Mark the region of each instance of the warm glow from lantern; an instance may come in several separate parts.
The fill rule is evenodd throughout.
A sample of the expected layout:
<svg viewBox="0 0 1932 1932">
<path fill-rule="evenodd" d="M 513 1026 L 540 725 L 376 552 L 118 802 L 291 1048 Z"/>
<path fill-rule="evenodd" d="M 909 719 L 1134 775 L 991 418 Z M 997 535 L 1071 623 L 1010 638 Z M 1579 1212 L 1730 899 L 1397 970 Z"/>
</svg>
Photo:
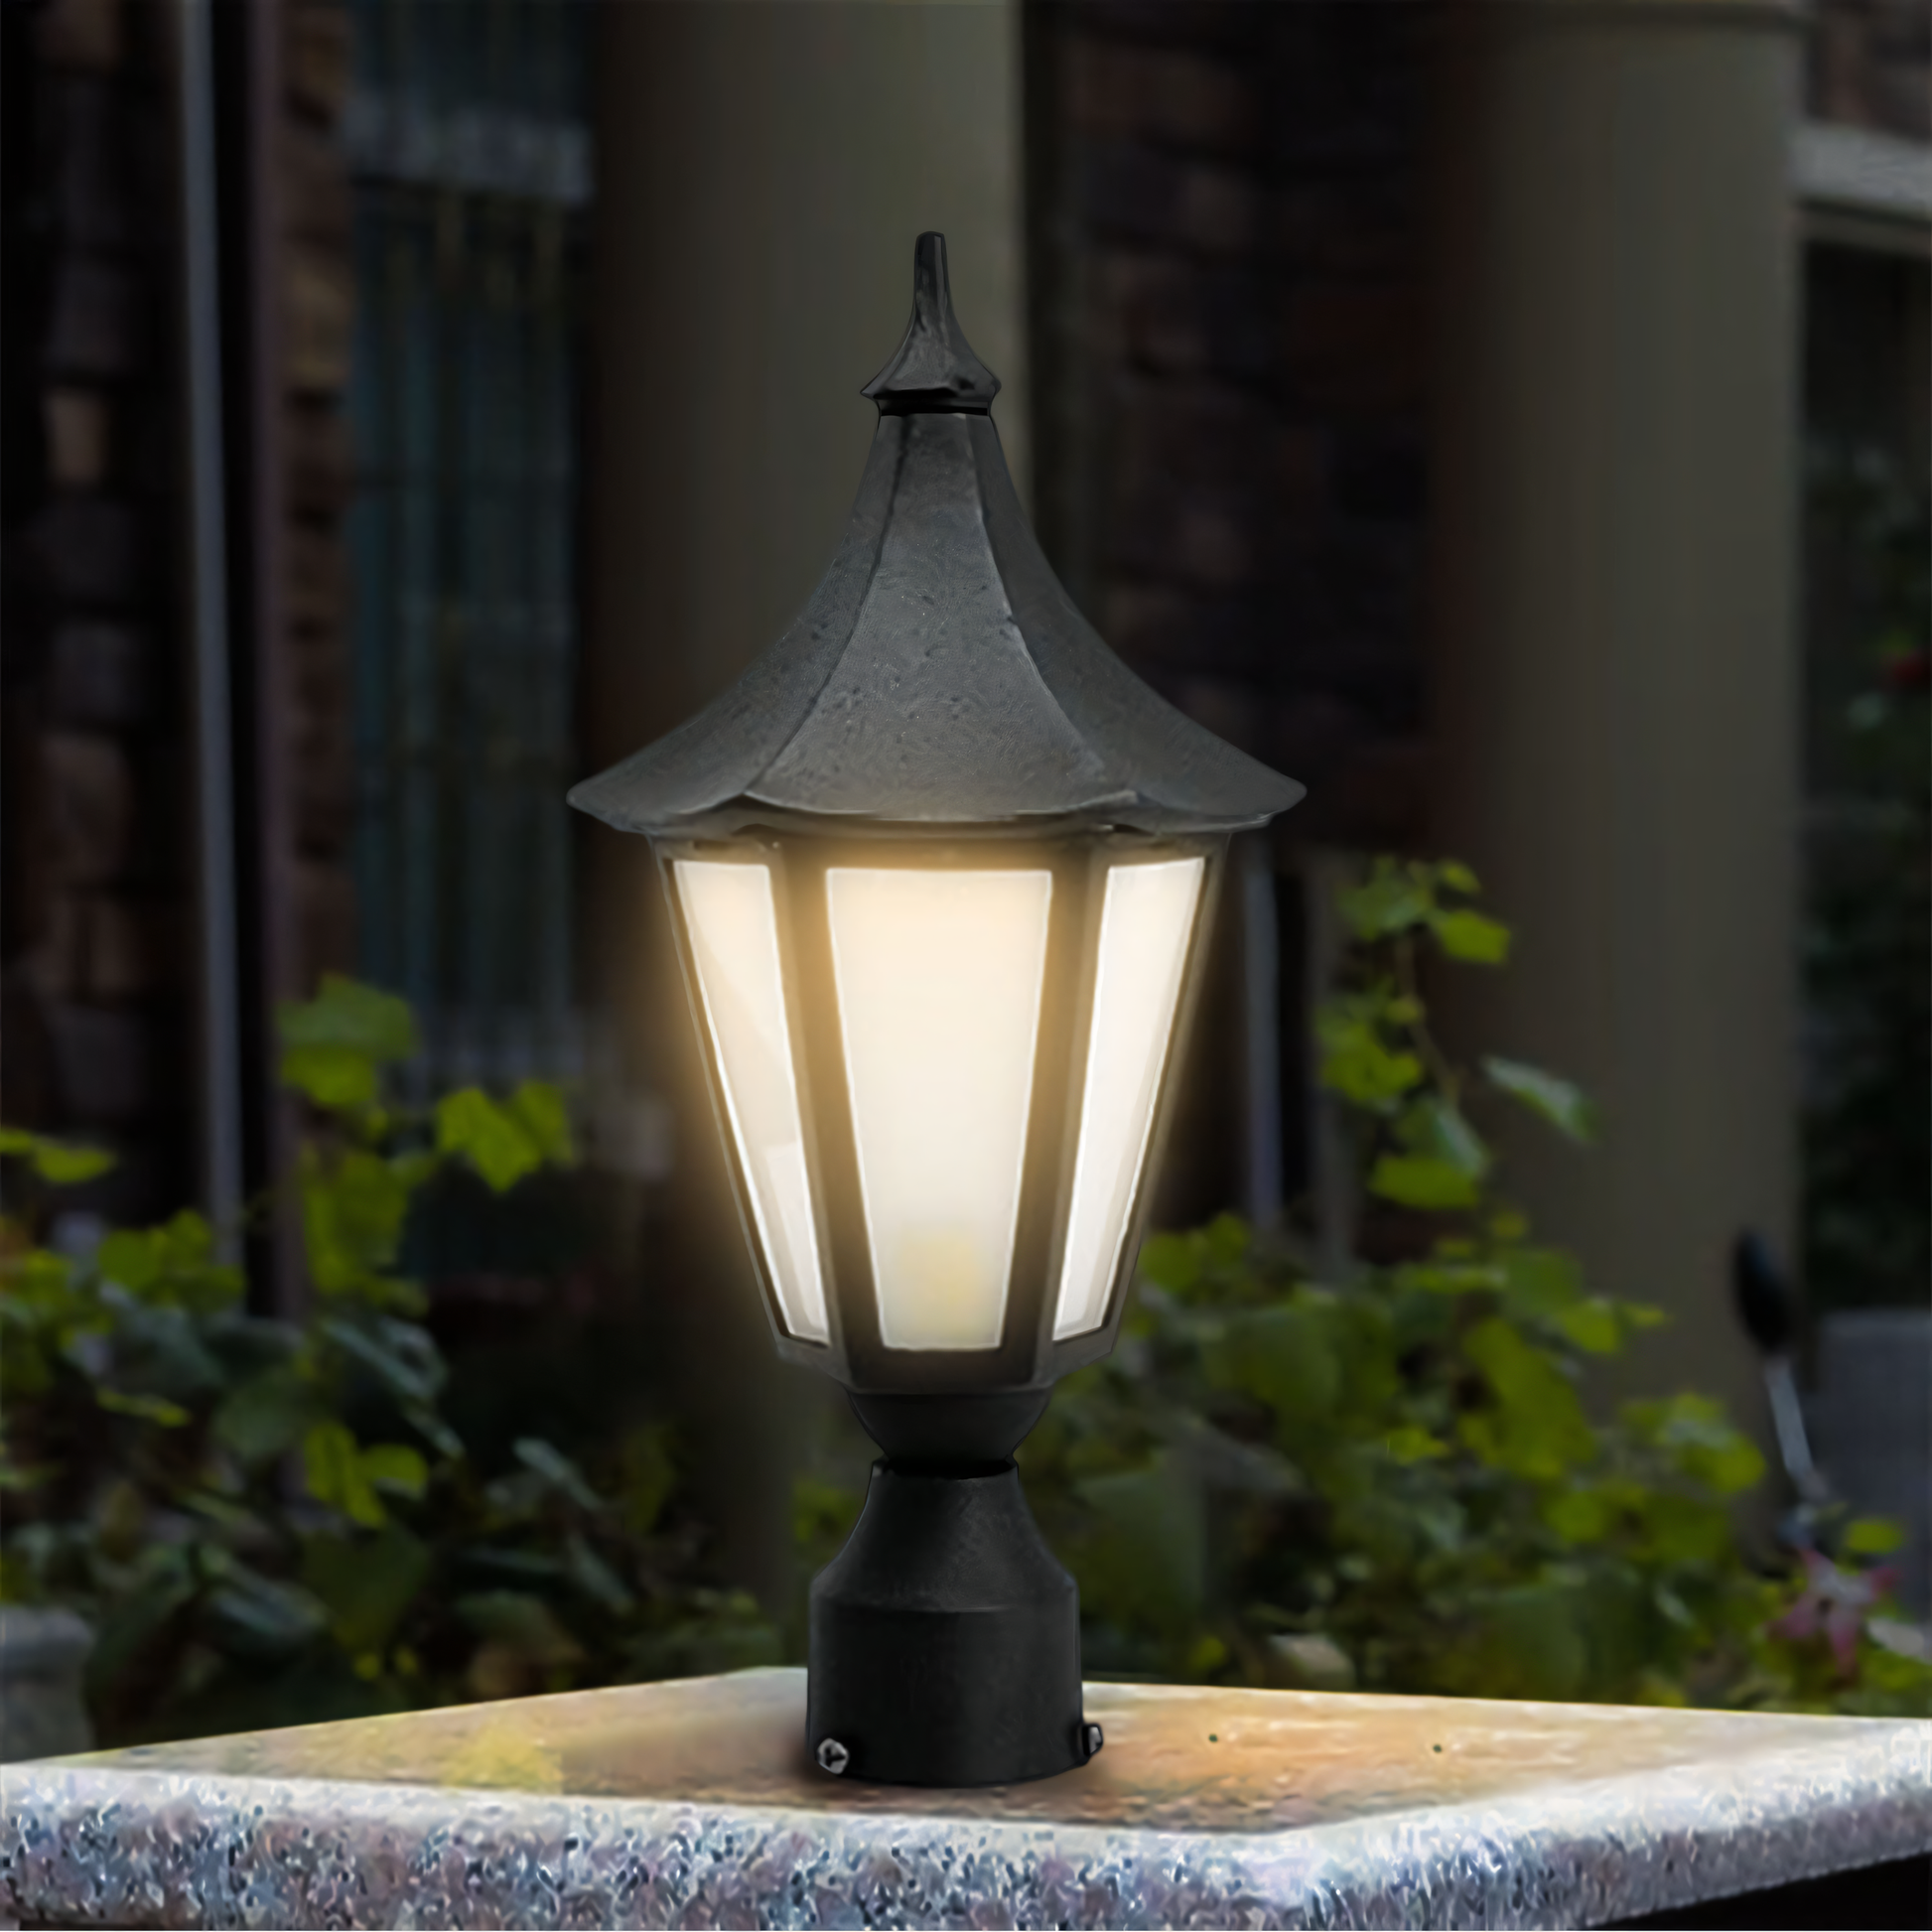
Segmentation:
<svg viewBox="0 0 1932 1932">
<path fill-rule="evenodd" d="M 1050 873 L 833 868 L 826 875 L 828 914 L 862 1193 L 885 1344 L 900 1348 L 988 1348 L 1000 1341 L 1008 1295 L 1031 1103 L 1052 881 Z"/>
<path fill-rule="evenodd" d="M 724 1098 L 760 1243 L 788 1330 L 821 1343 L 830 1337 L 812 1209 L 798 1094 L 786 1018 L 770 874 L 763 865 L 679 861 L 674 868 Z"/>
<path fill-rule="evenodd" d="M 1101 920 L 1089 1048 L 1079 1122 L 1079 1142 L 1054 1324 L 1055 1340 L 1090 1331 L 1102 1324 L 1145 1162 L 1204 871 L 1201 858 L 1156 864 L 1115 866 L 1108 874 Z"/>
</svg>

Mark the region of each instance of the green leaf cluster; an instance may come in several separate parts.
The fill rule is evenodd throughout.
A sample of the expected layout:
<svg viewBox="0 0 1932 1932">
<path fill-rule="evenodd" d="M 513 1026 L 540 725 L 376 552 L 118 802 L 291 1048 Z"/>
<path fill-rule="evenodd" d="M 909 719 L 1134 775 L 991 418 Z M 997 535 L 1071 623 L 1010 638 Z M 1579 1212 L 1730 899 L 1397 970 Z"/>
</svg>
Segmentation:
<svg viewBox="0 0 1932 1932">
<path fill-rule="evenodd" d="M 375 989 L 333 978 L 315 1001 L 283 1010 L 284 1081 L 312 1106 L 293 1184 L 315 1296 L 306 1319 L 288 1323 L 253 1315 L 213 1229 L 198 1214 L 108 1234 L 86 1256 L 57 1254 L 31 1238 L 49 1189 L 102 1173 L 104 1158 L 9 1129 L 0 1144 L 27 1189 L 0 1226 L 0 1387 L 9 1510 L 0 1555 L 0 1595 L 72 1606 L 97 1632 L 88 1685 L 98 1734 L 107 1742 L 277 1724 L 776 1659 L 779 1638 L 749 1598 L 718 1587 L 702 1566 L 702 1528 L 684 1501 L 679 1447 L 665 1423 L 637 1423 L 579 1462 L 545 1439 L 523 1436 L 506 1469 L 481 1467 L 450 1420 L 450 1373 L 400 1266 L 413 1204 L 435 1173 L 458 1166 L 497 1192 L 576 1159 L 567 1105 L 558 1088 L 528 1081 L 501 1099 L 468 1087 L 417 1113 L 397 1104 L 385 1083 L 416 1045 L 408 1007 Z"/>
<path fill-rule="evenodd" d="M 1759 1450 L 1709 1399 L 1690 1392 L 1601 1415 L 1584 1398 L 1587 1368 L 1663 1318 L 1654 1308 L 1590 1293 L 1573 1256 L 1535 1241 L 1523 1216 L 1501 1198 L 1486 1123 L 1511 1109 L 1581 1145 L 1594 1132 L 1587 1099 L 1560 1077 L 1510 1059 L 1453 1065 L 1430 1031 L 1424 990 L 1427 961 L 1493 969 L 1507 956 L 1507 930 L 1472 905 L 1477 884 L 1465 867 L 1383 860 L 1340 904 L 1353 944 L 1341 982 L 1318 1016 L 1322 1083 L 1348 1106 L 1366 1200 L 1362 1256 L 1341 1281 L 1321 1281 L 1292 1235 L 1260 1235 L 1233 1217 L 1146 1242 L 1139 1291 L 1113 1357 L 1068 1379 L 1020 1454 L 1036 1514 L 1081 1587 L 1088 1668 L 1257 1684 L 1490 1696 L 1922 1710 L 1932 1672 L 1865 1638 L 1856 1682 L 1835 1681 L 1824 1649 L 1769 1634 L 1802 1581 L 1765 1575 L 1737 1539 L 1732 1504 L 1765 1474 Z M 1878 1552 L 1891 1530 L 1862 1523 L 1846 1536 L 1847 1557 Z"/>
</svg>

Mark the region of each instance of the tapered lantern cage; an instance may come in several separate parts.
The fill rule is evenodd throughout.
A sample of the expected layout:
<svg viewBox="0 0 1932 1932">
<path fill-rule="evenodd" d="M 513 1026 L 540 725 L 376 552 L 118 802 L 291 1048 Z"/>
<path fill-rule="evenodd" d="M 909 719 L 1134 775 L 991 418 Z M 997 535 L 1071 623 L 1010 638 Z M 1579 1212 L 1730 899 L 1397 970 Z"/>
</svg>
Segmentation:
<svg viewBox="0 0 1932 1932">
<path fill-rule="evenodd" d="M 1228 837 L 1293 805 L 1302 789 L 1194 725 L 1129 672 L 1079 615 L 1047 566 L 1019 504 L 989 411 L 999 383 L 971 351 L 951 311 L 943 237 L 916 242 L 913 317 L 897 356 L 866 390 L 881 418 L 846 536 L 827 574 L 789 630 L 721 697 L 677 731 L 571 792 L 572 803 L 654 844 L 745 1227 L 779 1352 L 840 1381 L 885 1456 L 853 1542 L 814 1587 L 809 1730 L 825 1769 L 907 1782 L 982 1784 L 1082 1763 L 1098 1741 L 1079 1714 L 1077 1600 L 1031 1526 L 1007 1457 L 1043 1411 L 1054 1379 L 1110 1351 L 1123 1311 Z"/>
</svg>

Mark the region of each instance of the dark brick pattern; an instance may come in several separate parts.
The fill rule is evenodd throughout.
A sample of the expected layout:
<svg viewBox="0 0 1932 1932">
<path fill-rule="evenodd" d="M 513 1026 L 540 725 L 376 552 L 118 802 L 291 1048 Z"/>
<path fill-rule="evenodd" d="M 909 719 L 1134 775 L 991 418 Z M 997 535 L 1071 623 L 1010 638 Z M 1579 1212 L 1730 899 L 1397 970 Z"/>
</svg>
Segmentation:
<svg viewBox="0 0 1932 1932">
<path fill-rule="evenodd" d="M 159 12 L 109 0 L 57 0 L 5 9 L 5 343 L 4 659 L 5 664 L 4 1112 L 8 1120 L 117 1146 L 123 1166 L 85 1199 L 114 1216 L 154 1214 L 191 1193 L 190 894 L 182 641 L 175 617 L 180 543 L 168 100 Z"/>
<path fill-rule="evenodd" d="M 287 533 L 282 552 L 289 729 L 285 741 L 290 763 L 295 985 L 303 995 L 313 991 L 323 972 L 354 970 L 356 903 L 348 856 L 354 813 L 347 558 L 343 523 L 353 483 L 343 399 L 348 384 L 354 301 L 349 178 L 336 134 L 349 80 L 349 21 L 337 0 L 260 0 L 281 6 L 285 119 L 280 146 L 281 250 L 272 268 L 282 293 L 283 412 L 280 441 Z"/>
<path fill-rule="evenodd" d="M 1424 699 L 1421 640 L 1425 498 L 1423 139 L 1429 9 L 1400 0 L 1227 6 L 1212 0 L 1051 0 L 1029 11 L 1029 67 L 1039 524 L 1050 551 L 1100 630 L 1140 671 L 1202 722 L 1311 783 L 1311 803 L 1286 823 L 1290 838 L 1386 845 L 1419 835 Z"/>
<path fill-rule="evenodd" d="M 1932 11 L 1923 0 L 1818 0 L 1811 14 L 1807 64 L 1806 110 L 1815 119 L 1859 126 L 1923 142 L 1932 140 Z"/>
</svg>

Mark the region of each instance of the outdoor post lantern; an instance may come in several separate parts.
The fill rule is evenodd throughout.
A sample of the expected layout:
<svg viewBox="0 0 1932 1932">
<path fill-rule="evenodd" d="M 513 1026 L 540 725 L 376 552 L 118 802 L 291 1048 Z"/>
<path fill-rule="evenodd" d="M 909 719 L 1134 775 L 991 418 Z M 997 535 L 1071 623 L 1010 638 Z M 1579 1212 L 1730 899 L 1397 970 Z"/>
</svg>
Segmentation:
<svg viewBox="0 0 1932 1932">
<path fill-rule="evenodd" d="M 1227 838 L 1292 806 L 1303 789 L 1197 727 L 1143 685 L 1081 618 L 1045 561 L 1019 504 L 989 411 L 1000 382 L 975 356 L 952 315 L 943 236 L 917 239 L 912 320 L 897 355 L 866 389 L 881 417 L 844 543 L 792 626 L 723 695 L 675 732 L 571 791 L 572 804 L 653 841 L 747 1234 L 780 1354 L 836 1378 L 882 1451 L 852 1538 L 810 1591 L 808 1746 L 824 1771 L 910 1785 L 978 1785 L 1046 1776 L 1086 1762 L 1102 1739 L 1083 1717 L 1076 1589 L 1034 1526 L 1011 1458 L 1062 1376 L 1113 1347 Z"/>
</svg>

